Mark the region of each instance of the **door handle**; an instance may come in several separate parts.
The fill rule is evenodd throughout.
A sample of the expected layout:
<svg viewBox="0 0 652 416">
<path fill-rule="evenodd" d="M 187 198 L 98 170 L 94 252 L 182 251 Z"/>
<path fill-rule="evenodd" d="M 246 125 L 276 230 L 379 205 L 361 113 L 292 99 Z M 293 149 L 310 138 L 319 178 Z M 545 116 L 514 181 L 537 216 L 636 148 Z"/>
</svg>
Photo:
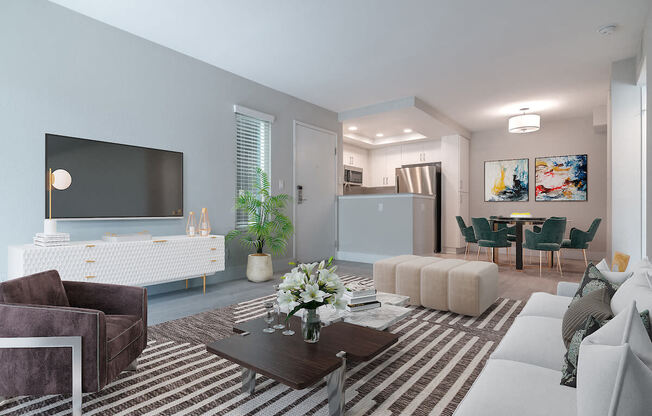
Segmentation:
<svg viewBox="0 0 652 416">
<path fill-rule="evenodd" d="M 307 200 L 303 198 L 303 188 L 301 185 L 297 185 L 297 204 L 302 204 L 302 203 Z"/>
</svg>

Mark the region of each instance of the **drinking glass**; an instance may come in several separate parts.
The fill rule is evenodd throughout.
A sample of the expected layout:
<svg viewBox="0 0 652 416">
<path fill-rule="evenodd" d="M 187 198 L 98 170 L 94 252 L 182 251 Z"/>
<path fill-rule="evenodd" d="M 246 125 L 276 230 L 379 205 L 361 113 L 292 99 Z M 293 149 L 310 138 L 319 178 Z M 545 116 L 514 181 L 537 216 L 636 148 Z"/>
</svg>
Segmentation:
<svg viewBox="0 0 652 416">
<path fill-rule="evenodd" d="M 289 336 L 291 336 L 295 334 L 295 331 L 291 330 L 290 328 L 290 324 L 291 320 L 289 319 L 285 322 L 287 322 L 287 327 L 282 333 L 282 335 Z"/>
<path fill-rule="evenodd" d="M 274 328 L 270 327 L 271 324 L 274 320 L 274 304 L 271 302 L 265 302 L 264 305 L 266 312 L 264 318 L 264 320 L 267 324 L 267 328 L 263 329 L 263 332 L 267 333 L 271 333 L 276 332 Z"/>
<path fill-rule="evenodd" d="M 281 330 L 285 328 L 285 326 L 281 321 L 281 316 L 282 316 L 280 304 L 279 305 L 278 300 L 276 300 L 275 303 L 275 312 L 277 316 L 277 323 L 272 327 L 277 330 Z M 278 293 L 279 287 L 280 286 L 276 285 L 275 284 L 275 289 Z"/>
</svg>

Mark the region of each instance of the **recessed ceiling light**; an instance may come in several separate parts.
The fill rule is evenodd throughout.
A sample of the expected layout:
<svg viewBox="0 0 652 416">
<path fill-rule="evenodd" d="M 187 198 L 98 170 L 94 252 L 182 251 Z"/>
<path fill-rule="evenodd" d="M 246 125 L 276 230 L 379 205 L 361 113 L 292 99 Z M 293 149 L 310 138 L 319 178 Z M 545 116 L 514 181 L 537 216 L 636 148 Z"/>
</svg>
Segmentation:
<svg viewBox="0 0 652 416">
<path fill-rule="evenodd" d="M 377 132 L 376 137 L 382 137 L 385 135 L 382 133 L 378 133 Z"/>
<path fill-rule="evenodd" d="M 412 129 L 408 128 L 407 128 L 402 131 L 405 133 L 412 133 L 413 131 Z"/>
<path fill-rule="evenodd" d="M 614 33 L 618 25 L 614 24 L 609 24 L 599 27 L 597 30 L 598 33 L 602 35 L 610 35 Z"/>
<path fill-rule="evenodd" d="M 348 129 L 350 131 L 356 131 L 359 129 L 355 126 L 349 126 Z"/>
</svg>

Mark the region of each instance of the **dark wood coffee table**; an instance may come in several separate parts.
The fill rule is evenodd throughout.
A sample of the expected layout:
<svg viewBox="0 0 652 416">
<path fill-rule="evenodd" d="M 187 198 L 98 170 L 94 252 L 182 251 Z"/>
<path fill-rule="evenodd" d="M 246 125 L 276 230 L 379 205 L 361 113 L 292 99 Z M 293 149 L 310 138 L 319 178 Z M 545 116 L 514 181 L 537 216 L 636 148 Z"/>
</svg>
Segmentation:
<svg viewBox="0 0 652 416">
<path fill-rule="evenodd" d="M 344 392 L 347 359 L 354 362 L 368 361 L 398 341 L 399 335 L 342 322 L 337 322 L 322 328 L 320 341 L 314 345 L 304 342 L 300 334 L 300 318 L 291 317 L 291 328 L 297 332 L 292 336 L 285 336 L 278 330 L 271 334 L 261 332 L 266 325 L 262 318 L 238 324 L 234 329 L 235 335 L 206 345 L 207 351 L 238 364 L 243 367 L 242 376 L 242 391 L 253 394 L 255 387 L 255 375 L 259 373 L 295 389 L 302 389 L 312 386 L 326 377 L 330 415 L 343 415 L 345 402 Z"/>
</svg>

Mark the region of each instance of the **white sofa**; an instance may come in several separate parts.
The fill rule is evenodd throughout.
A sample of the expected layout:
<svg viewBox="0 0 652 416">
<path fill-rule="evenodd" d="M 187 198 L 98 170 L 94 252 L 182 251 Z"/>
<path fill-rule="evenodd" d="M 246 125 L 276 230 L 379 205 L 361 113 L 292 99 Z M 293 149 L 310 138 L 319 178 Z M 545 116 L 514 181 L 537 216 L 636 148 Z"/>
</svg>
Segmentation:
<svg viewBox="0 0 652 416">
<path fill-rule="evenodd" d="M 563 282 L 558 285 L 557 295 L 546 293 L 534 293 L 529 300 L 489 359 L 481 373 L 455 412 L 455 416 L 499 416 L 554 415 L 558 416 L 571 415 L 578 415 L 577 404 L 577 389 L 560 385 L 562 375 L 561 368 L 566 349 L 561 336 L 562 318 L 573 296 L 578 288 L 578 284 Z M 652 313 L 652 291 L 645 274 L 635 274 L 617 291 L 612 300 L 611 305 L 614 315 L 623 310 L 635 300 L 639 311 L 649 309 Z M 578 373 L 578 386 L 582 381 L 581 374 Z"/>
</svg>

